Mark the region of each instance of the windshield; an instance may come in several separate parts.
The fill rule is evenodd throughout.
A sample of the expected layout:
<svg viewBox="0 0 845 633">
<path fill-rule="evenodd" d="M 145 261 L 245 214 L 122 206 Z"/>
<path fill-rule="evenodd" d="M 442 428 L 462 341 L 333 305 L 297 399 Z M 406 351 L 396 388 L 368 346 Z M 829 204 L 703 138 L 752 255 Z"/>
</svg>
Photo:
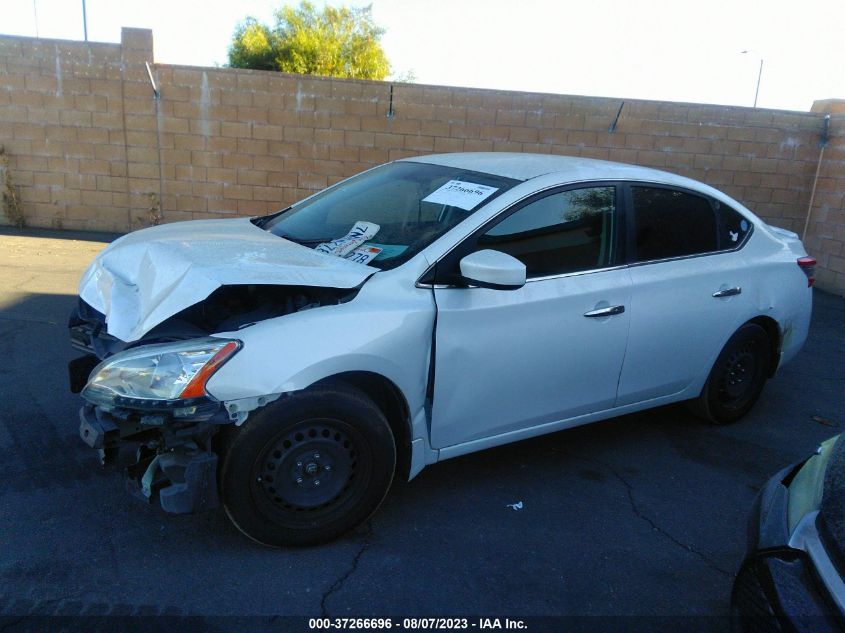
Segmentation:
<svg viewBox="0 0 845 633">
<path fill-rule="evenodd" d="M 331 256 L 337 256 L 384 269 L 398 266 L 469 216 L 480 207 L 516 184 L 516 180 L 451 167 L 411 162 L 398 162 L 381 166 L 349 179 L 330 189 L 280 212 L 257 220 L 256 224 L 278 236 L 307 246 Z"/>
</svg>

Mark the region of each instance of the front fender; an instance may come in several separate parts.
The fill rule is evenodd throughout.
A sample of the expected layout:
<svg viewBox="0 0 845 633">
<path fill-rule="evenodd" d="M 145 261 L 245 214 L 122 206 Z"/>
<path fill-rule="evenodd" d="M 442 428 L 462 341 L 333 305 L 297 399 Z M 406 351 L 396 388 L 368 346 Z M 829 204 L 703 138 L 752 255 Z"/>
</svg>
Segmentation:
<svg viewBox="0 0 845 633">
<path fill-rule="evenodd" d="M 367 371 L 385 376 L 401 390 L 412 414 L 423 406 L 430 355 L 435 309 L 431 291 L 396 282 L 392 276 L 387 275 L 380 279 L 378 275 L 367 283 L 355 299 L 345 304 L 321 307 L 267 320 L 235 332 L 220 333 L 215 336 L 241 339 L 243 348 L 208 381 L 207 392 L 223 402 L 273 395 L 303 389 L 318 381 L 340 373 L 355 371 Z"/>
</svg>

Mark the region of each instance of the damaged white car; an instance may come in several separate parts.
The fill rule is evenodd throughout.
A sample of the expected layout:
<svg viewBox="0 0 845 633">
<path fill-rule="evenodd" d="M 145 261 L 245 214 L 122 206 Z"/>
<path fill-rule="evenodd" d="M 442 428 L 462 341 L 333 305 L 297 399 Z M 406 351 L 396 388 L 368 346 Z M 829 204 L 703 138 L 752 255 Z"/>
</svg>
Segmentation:
<svg viewBox="0 0 845 633">
<path fill-rule="evenodd" d="M 667 403 L 689 400 L 700 415 L 716 423 L 734 422 L 752 407 L 768 378 L 803 346 L 810 320 L 814 263 L 795 234 L 767 225 L 735 200 L 697 181 L 645 168 L 569 157 L 494 153 L 439 155 L 402 160 L 364 172 L 273 215 L 257 218 L 185 222 L 146 229 L 119 238 L 99 255 L 81 280 L 79 305 L 70 322 L 72 343 L 86 354 L 70 364 L 71 389 L 83 392 L 80 436 L 108 462 L 127 461 L 129 478 L 139 495 L 172 512 L 192 512 L 222 504 L 235 525 L 253 540 L 272 545 L 319 543 L 336 537 L 368 518 L 383 500 L 394 476 L 410 478 L 439 460 Z"/>
</svg>

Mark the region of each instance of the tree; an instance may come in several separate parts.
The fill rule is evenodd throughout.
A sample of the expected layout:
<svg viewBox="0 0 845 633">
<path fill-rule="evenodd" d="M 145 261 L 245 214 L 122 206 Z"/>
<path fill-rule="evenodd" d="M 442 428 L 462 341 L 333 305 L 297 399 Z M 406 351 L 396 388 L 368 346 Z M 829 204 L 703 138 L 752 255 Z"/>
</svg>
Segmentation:
<svg viewBox="0 0 845 633">
<path fill-rule="evenodd" d="M 303 0 L 298 7 L 284 6 L 275 12 L 275 25 L 271 28 L 250 16 L 237 26 L 229 51 L 229 66 L 233 67 L 350 78 L 382 80 L 390 73 L 390 65 L 380 43 L 380 39 L 384 31 L 372 21 L 371 6 L 357 8 L 325 6 L 321 13 L 309 1 Z"/>
</svg>

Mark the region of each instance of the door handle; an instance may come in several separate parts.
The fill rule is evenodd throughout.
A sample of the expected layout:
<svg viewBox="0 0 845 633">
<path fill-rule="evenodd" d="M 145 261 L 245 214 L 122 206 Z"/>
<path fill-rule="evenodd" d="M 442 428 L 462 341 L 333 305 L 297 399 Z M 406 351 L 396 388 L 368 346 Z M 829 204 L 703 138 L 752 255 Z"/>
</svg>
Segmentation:
<svg viewBox="0 0 845 633">
<path fill-rule="evenodd" d="M 720 290 L 711 295 L 715 298 L 719 298 L 732 296 L 741 294 L 742 290 L 739 286 Z"/>
<path fill-rule="evenodd" d="M 625 312 L 625 307 L 622 305 L 617 305 L 593 310 L 586 312 L 583 316 L 590 318 L 612 316 L 621 314 Z"/>
</svg>

